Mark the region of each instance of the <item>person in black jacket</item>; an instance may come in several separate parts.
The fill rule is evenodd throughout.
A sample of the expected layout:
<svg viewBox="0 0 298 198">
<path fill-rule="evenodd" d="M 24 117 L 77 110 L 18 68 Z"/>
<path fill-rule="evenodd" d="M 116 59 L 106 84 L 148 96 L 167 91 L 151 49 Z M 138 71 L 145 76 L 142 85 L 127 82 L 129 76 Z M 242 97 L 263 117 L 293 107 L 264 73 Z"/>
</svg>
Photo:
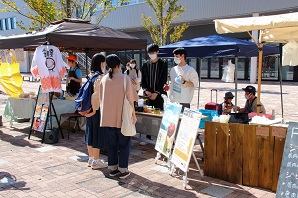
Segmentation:
<svg viewBox="0 0 298 198">
<path fill-rule="evenodd" d="M 164 87 L 167 81 L 168 75 L 168 67 L 167 62 L 162 60 L 158 58 L 159 48 L 160 47 L 156 44 L 151 44 L 147 46 L 147 51 L 150 58 L 150 60 L 149 60 L 143 64 L 142 69 L 142 78 L 141 83 L 143 90 L 144 95 L 149 97 L 148 103 L 146 103 L 150 106 L 152 106 L 155 108 L 159 108 L 162 110 L 164 109 L 163 105 L 164 103 L 163 99 L 160 94 L 167 94 L 165 90 L 164 91 Z M 146 143 L 141 141 L 140 145 L 145 145 Z M 151 139 L 150 135 L 145 136 L 149 139 Z"/>
<path fill-rule="evenodd" d="M 168 75 L 168 67 L 167 62 L 162 60 L 158 58 L 159 48 L 160 47 L 156 44 L 151 44 L 147 46 L 147 48 L 148 54 L 150 58 L 150 60 L 149 60 L 143 64 L 142 69 L 142 80 L 141 82 L 144 93 L 144 95 L 149 97 L 148 105 L 156 108 L 160 108 L 161 110 L 165 109 L 163 107 L 164 102 L 162 96 L 161 98 L 161 94 L 165 94 L 166 96 L 166 91 L 164 91 L 164 87 L 167 81 Z"/>
</svg>

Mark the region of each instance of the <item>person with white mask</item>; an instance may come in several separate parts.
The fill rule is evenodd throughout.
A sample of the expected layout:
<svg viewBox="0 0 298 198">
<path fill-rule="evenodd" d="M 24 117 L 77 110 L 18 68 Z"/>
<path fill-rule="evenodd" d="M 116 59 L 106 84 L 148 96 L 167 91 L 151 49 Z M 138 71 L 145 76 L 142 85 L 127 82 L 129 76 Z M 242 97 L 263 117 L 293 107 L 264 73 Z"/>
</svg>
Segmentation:
<svg viewBox="0 0 298 198">
<path fill-rule="evenodd" d="M 161 110 L 165 109 L 164 108 L 164 102 L 162 97 L 161 96 L 162 94 L 167 95 L 166 91 L 164 89 L 165 84 L 166 86 L 168 75 L 168 66 L 167 62 L 159 58 L 158 59 L 159 47 L 158 45 L 153 43 L 148 45 L 147 48 L 148 55 L 150 58 L 149 60 L 145 62 L 142 66 L 142 76 L 141 83 L 143 90 L 144 96 L 148 97 L 147 105 L 155 107 L 153 108 L 158 108 Z M 151 139 L 151 136 L 147 136 L 148 139 Z"/>
<path fill-rule="evenodd" d="M 140 70 L 137 69 L 137 67 L 136 60 L 132 59 L 131 59 L 127 65 L 128 65 L 128 67 L 126 71 L 125 70 L 125 74 L 129 76 L 135 88 L 137 93 L 139 92 L 141 86 L 140 85 L 142 76 Z"/>
<path fill-rule="evenodd" d="M 195 88 L 198 86 L 198 74 L 194 68 L 190 66 L 186 63 L 187 51 L 183 48 L 178 48 L 173 51 L 174 57 L 174 61 L 177 65 L 173 67 L 170 71 L 170 77 L 171 81 L 170 88 L 170 92 L 169 97 L 172 102 L 180 103 L 183 107 L 182 111 L 183 111 L 185 107 L 190 108 L 190 104 L 193 98 Z"/>
<path fill-rule="evenodd" d="M 244 96 L 246 100 L 245 106 L 244 108 L 236 107 L 235 108 L 239 113 L 244 112 L 248 113 L 255 112 L 257 113 L 257 97 L 255 96 L 256 92 L 256 88 L 253 86 L 249 85 L 245 88 L 242 88 L 245 92 Z M 260 113 L 265 114 L 266 114 L 266 111 L 264 106 L 261 102 L 260 105 Z"/>
</svg>

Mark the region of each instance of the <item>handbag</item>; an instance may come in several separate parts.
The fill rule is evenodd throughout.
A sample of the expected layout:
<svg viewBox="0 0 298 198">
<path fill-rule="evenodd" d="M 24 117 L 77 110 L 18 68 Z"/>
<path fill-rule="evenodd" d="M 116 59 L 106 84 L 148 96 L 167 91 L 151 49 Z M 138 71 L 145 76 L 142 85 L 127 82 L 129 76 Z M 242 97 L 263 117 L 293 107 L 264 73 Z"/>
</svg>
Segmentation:
<svg viewBox="0 0 298 198">
<path fill-rule="evenodd" d="M 125 136 L 134 136 L 136 133 L 136 129 L 134 123 L 133 125 L 132 112 L 132 107 L 127 99 L 126 94 L 126 76 L 124 76 L 124 100 L 122 112 L 122 120 L 121 133 Z"/>
</svg>

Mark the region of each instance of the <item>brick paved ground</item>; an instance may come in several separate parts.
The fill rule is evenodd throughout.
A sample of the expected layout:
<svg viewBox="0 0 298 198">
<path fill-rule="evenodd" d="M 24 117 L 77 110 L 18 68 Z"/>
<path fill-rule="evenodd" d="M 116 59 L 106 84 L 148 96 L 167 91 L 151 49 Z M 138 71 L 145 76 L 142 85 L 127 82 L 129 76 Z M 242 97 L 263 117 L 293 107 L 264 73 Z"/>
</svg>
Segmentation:
<svg viewBox="0 0 298 198">
<path fill-rule="evenodd" d="M 27 138 L 30 123 L 15 123 L 11 129 L 7 120 L 3 117 L 4 125 L 0 130 L 0 197 L 89 197 L 198 197 L 211 197 L 209 193 L 219 193 L 217 197 L 275 197 L 274 193 L 265 190 L 232 184 L 218 179 L 207 177 L 201 177 L 198 171 L 196 170 L 193 162 L 191 162 L 191 170 L 189 174 L 189 183 L 185 191 L 183 190 L 181 177 L 175 175 L 172 177 L 166 173 L 165 163 L 159 162 L 156 166 L 154 158 L 156 153 L 153 145 L 139 146 L 138 141 L 133 140 L 132 151 L 130 157 L 130 164 L 129 168 L 132 173 L 130 177 L 125 180 L 117 180 L 106 177 L 108 172 L 106 169 L 100 170 L 92 170 L 86 166 L 86 150 L 83 140 L 83 133 L 79 132 L 70 134 L 70 140 L 60 138 L 59 143 L 53 145 L 41 144 L 40 142 L 41 134 L 35 133 L 29 141 Z M 277 82 L 265 82 L 262 88 L 263 92 L 262 101 L 266 106 L 268 113 L 274 108 L 278 118 L 281 113 L 280 106 L 279 86 Z M 296 89 L 297 83 L 285 83 L 284 89 L 285 111 L 285 116 L 286 120 L 297 120 L 298 114 L 294 108 L 297 103 L 295 102 L 298 90 Z M 223 98 L 224 92 L 234 90 L 234 84 L 221 82 L 217 80 L 203 80 L 200 104 L 202 108 L 206 102 L 210 100 L 210 89 L 215 88 L 219 89 L 219 98 Z M 24 82 L 24 91 L 37 91 L 38 83 L 32 82 Z M 239 89 L 239 94 L 240 98 L 238 104 L 244 104 L 243 92 L 240 88 L 246 86 L 248 82 L 240 82 Z M 0 114 L 3 113 L 4 108 L 7 97 L 0 94 Z M 200 163 L 202 169 L 203 165 L 200 159 L 202 155 L 200 148 L 196 145 L 195 150 Z M 192 103 L 192 107 L 196 107 L 196 100 L 195 97 Z M 2 183 L 12 182 L 10 184 L 2 185 Z M 106 156 L 102 155 L 101 158 L 106 159 Z"/>
</svg>

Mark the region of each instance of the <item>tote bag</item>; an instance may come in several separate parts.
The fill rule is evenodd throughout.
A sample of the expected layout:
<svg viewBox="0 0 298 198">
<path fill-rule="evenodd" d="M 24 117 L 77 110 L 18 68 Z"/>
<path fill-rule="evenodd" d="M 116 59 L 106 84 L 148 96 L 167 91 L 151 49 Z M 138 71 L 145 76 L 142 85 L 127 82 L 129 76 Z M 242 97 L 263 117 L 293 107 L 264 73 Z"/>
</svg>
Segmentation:
<svg viewBox="0 0 298 198">
<path fill-rule="evenodd" d="M 133 136 L 136 134 L 136 130 L 135 125 L 131 122 L 133 122 L 132 115 L 132 107 L 127 99 L 126 94 L 126 76 L 124 76 L 124 100 L 122 114 L 122 120 L 121 133 L 125 136 Z"/>
</svg>

